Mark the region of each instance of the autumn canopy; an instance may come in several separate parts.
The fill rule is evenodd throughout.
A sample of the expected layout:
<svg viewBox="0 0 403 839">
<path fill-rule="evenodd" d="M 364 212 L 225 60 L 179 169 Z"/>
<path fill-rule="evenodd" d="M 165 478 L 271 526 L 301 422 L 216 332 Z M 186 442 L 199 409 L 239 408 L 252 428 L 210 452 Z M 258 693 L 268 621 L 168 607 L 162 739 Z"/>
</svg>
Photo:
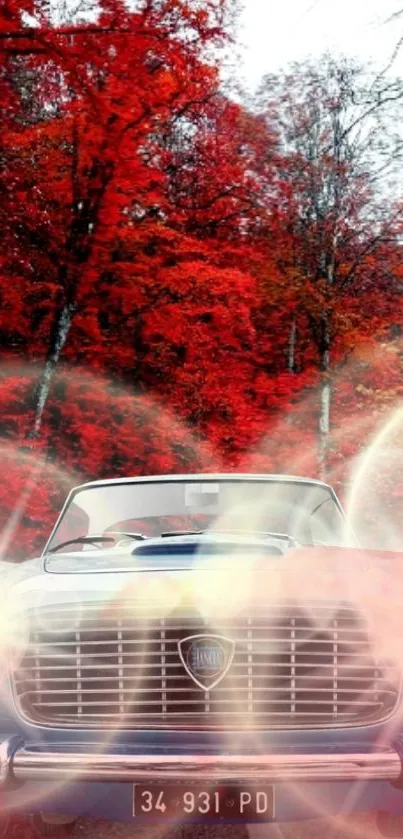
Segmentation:
<svg viewBox="0 0 403 839">
<path fill-rule="evenodd" d="M 385 75 L 376 78 L 351 62 L 324 57 L 320 65 L 295 65 L 277 76 L 264 78 L 255 97 L 229 91 L 227 57 L 235 29 L 236 9 L 232 0 L 103 0 L 53 5 L 49 0 L 4 0 L 0 9 L 0 224 L 2 245 L 0 252 L 0 460 L 5 478 L 0 489 L 0 525 L 4 552 L 17 557 L 41 547 L 69 486 L 82 480 L 119 475 L 205 470 L 283 471 L 324 476 L 342 489 L 351 476 L 352 465 L 401 400 L 402 205 L 398 182 L 402 143 L 395 130 L 403 103 L 401 82 Z M 385 471 L 383 484 L 403 506 L 403 482 L 394 470 Z"/>
</svg>

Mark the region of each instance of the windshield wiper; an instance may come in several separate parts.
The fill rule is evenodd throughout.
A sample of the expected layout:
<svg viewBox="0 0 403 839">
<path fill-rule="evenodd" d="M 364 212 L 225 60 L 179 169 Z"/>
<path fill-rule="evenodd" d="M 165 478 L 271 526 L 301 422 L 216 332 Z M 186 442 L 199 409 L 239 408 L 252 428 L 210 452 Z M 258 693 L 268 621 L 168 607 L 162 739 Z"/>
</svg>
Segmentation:
<svg viewBox="0 0 403 839">
<path fill-rule="evenodd" d="M 199 535 L 209 531 L 197 530 L 173 530 L 171 531 L 165 531 L 160 533 L 160 537 L 177 537 L 191 535 Z"/>
<path fill-rule="evenodd" d="M 92 544 L 101 550 L 103 543 L 115 544 L 120 537 L 133 539 L 134 540 L 144 540 L 147 538 L 144 534 L 129 532 L 111 531 L 108 536 L 102 534 L 86 535 L 80 536 L 66 540 L 49 549 L 46 554 L 54 553 L 72 544 Z M 101 545 L 97 543 L 102 543 Z"/>
</svg>

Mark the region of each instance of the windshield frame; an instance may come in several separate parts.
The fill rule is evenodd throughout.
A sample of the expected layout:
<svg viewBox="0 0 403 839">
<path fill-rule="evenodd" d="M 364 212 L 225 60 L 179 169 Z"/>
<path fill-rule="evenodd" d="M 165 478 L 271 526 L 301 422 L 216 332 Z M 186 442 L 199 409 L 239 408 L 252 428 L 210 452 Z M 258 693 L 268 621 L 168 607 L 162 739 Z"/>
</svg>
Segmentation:
<svg viewBox="0 0 403 839">
<path fill-rule="evenodd" d="M 143 477 L 108 479 L 85 483 L 73 488 L 68 495 L 40 557 L 45 558 L 52 543 L 55 535 L 76 495 L 83 491 L 95 490 L 101 487 L 110 487 L 124 485 L 144 485 L 152 483 L 166 484 L 173 481 L 180 482 L 217 483 L 218 481 L 227 482 L 279 483 L 312 486 L 319 486 L 328 492 L 330 498 L 334 503 L 349 533 L 351 540 L 358 546 L 358 542 L 354 533 L 350 526 L 345 512 L 333 488 L 325 482 L 315 479 L 279 474 L 268 474 L 228 473 L 224 474 L 216 473 L 204 473 L 200 474 L 162 475 Z"/>
</svg>

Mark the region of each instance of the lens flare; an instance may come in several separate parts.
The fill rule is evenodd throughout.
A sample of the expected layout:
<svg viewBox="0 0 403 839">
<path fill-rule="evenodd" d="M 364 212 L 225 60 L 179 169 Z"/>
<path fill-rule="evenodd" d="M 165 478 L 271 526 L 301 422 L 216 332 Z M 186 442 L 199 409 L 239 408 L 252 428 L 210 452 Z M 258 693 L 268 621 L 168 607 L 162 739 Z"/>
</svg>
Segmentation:
<svg viewBox="0 0 403 839">
<path fill-rule="evenodd" d="M 346 506 L 350 519 L 357 530 L 361 530 L 361 521 L 365 502 L 374 516 L 378 532 L 377 544 L 395 550 L 403 550 L 403 533 L 399 525 L 399 517 L 390 505 L 395 504 L 402 498 L 402 482 L 403 454 L 401 444 L 403 429 L 403 406 L 399 405 L 387 416 L 360 456 L 356 460 L 351 471 L 350 489 L 347 497 Z"/>
<path fill-rule="evenodd" d="M 228 553 L 218 561 L 201 548 L 190 573 L 140 574 L 130 579 L 122 573 L 121 583 L 90 612 L 101 638 L 103 656 L 111 646 L 120 669 L 131 637 L 116 616 L 123 607 L 130 627 L 142 626 L 136 650 L 137 666 L 127 693 L 120 692 L 121 707 L 117 722 L 109 728 L 99 725 L 92 748 L 104 752 L 136 737 L 131 730 L 133 709 L 154 693 L 150 676 L 150 651 L 157 649 L 163 673 L 157 689 L 164 693 L 177 617 L 196 613 L 206 631 L 231 637 L 239 633 L 239 616 L 251 602 L 255 605 L 238 644 L 244 668 L 227 673 L 224 697 L 231 696 L 231 718 L 227 698 L 220 706 L 219 693 L 200 691 L 197 701 L 214 710 L 219 747 L 233 753 L 247 749 L 262 754 L 277 740 L 273 732 L 263 733 L 243 718 L 250 680 L 253 646 L 259 636 L 258 606 L 271 606 L 274 615 L 283 602 L 294 602 L 308 640 L 322 633 L 321 643 L 333 643 L 340 602 L 355 604 L 359 624 L 369 637 L 374 656 L 388 683 L 401 675 L 403 656 L 403 629 L 400 617 L 403 588 L 403 566 L 394 558 L 352 548 L 316 548 L 312 549 L 294 548 L 282 555 Z M 206 471 L 220 468 L 220 460 L 209 444 L 196 439 L 161 402 L 107 382 L 102 377 L 74 368 L 56 374 L 53 384 L 63 422 L 52 431 L 48 406 L 43 413 L 43 451 L 21 452 L 17 443 L 4 438 L 0 445 L 0 460 L 4 473 L 15 481 L 13 501 L 1 523 L 1 553 L 7 557 L 22 523 L 33 512 L 33 521 L 48 520 L 52 504 L 36 498 L 38 487 L 53 487 L 59 494 L 89 477 L 138 474 L 147 462 L 147 473 Z M 12 667 L 18 669 L 29 643 L 29 628 L 24 617 L 32 603 L 45 654 L 55 657 L 51 639 L 62 644 L 64 634 L 73 640 L 64 662 L 74 668 L 83 650 L 78 630 L 87 619 L 79 582 L 63 586 L 64 576 L 41 575 L 43 590 L 34 584 L 34 572 L 19 603 L 12 602 L 7 587 L 10 574 L 3 579 L 2 602 L 6 604 L 0 619 L 0 649 L 12 648 Z M 362 495 L 368 495 L 368 483 L 379 500 L 381 487 L 372 478 L 380 467 L 396 477 L 403 464 L 399 446 L 403 409 L 400 405 L 392 412 L 372 440 L 373 418 L 368 415 L 349 418 L 333 431 L 333 444 L 342 447 L 344 439 L 369 441 L 366 449 L 356 461 L 346 457 L 342 466 L 333 463 L 329 481 L 352 471 L 347 511 L 356 526 L 362 524 Z M 243 467 L 310 475 L 317 471 L 317 435 L 314 426 L 301 444 L 301 423 L 290 415 L 281 419 L 255 450 L 244 457 Z M 219 530 L 261 531 L 264 517 L 279 518 L 274 504 L 269 512 L 263 498 L 225 512 L 214 525 Z M 291 784 L 291 795 L 318 817 L 330 819 L 326 798 L 307 784 Z M 21 804 L 38 806 L 51 793 L 67 794 L 75 777 L 41 788 L 26 786 L 17 791 Z M 35 380 L 36 370 L 8 368 L 2 371 L 3 381 L 27 396 Z M 101 664 L 89 633 L 85 662 L 108 696 L 108 669 Z M 391 511 L 384 507 L 377 511 L 380 527 L 393 534 L 388 543 L 400 547 L 400 530 Z M 387 745 L 402 727 L 401 714 L 395 714 L 381 727 L 375 746 Z M 61 624 L 57 608 L 47 609 L 59 586 L 63 591 L 58 604 L 69 603 L 69 616 Z M 366 663 L 357 645 L 356 656 L 348 649 L 342 662 L 347 670 Z M 355 783 L 345 795 L 345 812 L 357 803 L 363 787 Z M 301 530 L 302 510 L 290 502 L 293 530 Z M 273 629 L 272 655 L 281 657 L 281 633 Z M 313 395 L 301 406 L 300 419 L 312 415 Z M 265 681 L 266 694 L 277 688 L 274 667 Z M 363 836 L 361 824 L 349 825 L 350 835 Z M 330 817 L 331 826 L 339 829 L 344 816 Z M 163 835 L 169 828 L 150 828 L 147 835 Z M 326 602 L 328 609 L 324 620 L 318 607 Z M 181 721 L 185 728 L 191 726 L 185 712 Z M 13 568 L 13 575 L 23 577 L 24 569 Z M 311 677 L 320 678 L 319 668 L 310 670 Z M 283 836 L 285 828 L 277 826 L 274 835 Z M 82 473 L 77 474 L 74 465 L 79 459 Z"/>
<path fill-rule="evenodd" d="M 18 435 L 10 436 L 9 420 L 4 413 L 0 431 L 0 465 L 7 481 L 3 480 L 2 515 L 0 522 L 1 557 L 7 558 L 15 554 L 16 545 L 32 555 L 29 532 L 45 541 L 62 503 L 71 487 L 91 478 L 120 475 L 185 471 L 203 471 L 217 466 L 219 460 L 208 443 L 196 438 L 165 405 L 150 396 L 134 392 L 87 370 L 64 367 L 53 376 L 49 401 L 42 412 L 39 440 L 29 440 L 32 418 L 30 411 L 23 411 Z M 39 574 L 39 567 L 27 573 L 27 566 L 6 566 L 2 571 L 2 585 L 12 576 L 14 584 L 19 580 L 23 584 L 12 616 L 7 591 L 3 591 L 3 602 L 8 604 L 0 620 L 0 645 L 11 651 L 10 666 L 17 668 L 23 659 L 29 642 L 29 628 L 23 618 L 33 605 L 40 636 L 62 640 L 63 633 L 74 633 L 83 618 L 80 586 L 67 581 L 66 577 Z M 36 366 L 4 365 L 0 371 L 4 401 L 8 396 L 21 405 L 29 405 L 40 371 Z M 171 584 L 151 581 L 143 588 L 148 603 L 163 616 L 172 612 L 177 606 L 177 592 Z M 75 778 L 40 787 L 25 785 L 17 793 L 21 806 L 46 804 L 47 795 L 66 792 Z M 99 731 L 96 748 L 101 753 L 114 746 L 125 726 Z M 99 612 L 100 622 L 106 619 L 114 599 L 133 595 L 133 585 L 122 584 L 121 588 Z M 61 630 L 56 607 L 51 613 L 44 607 L 51 602 L 61 605 L 62 601 L 70 604 L 69 620 Z M 45 653 L 55 655 L 50 641 L 44 645 Z M 21 445 L 21 430 L 27 437 L 27 445 Z M 2 689 L 2 700 L 9 701 L 8 691 Z M 134 696 L 141 690 L 141 681 L 135 685 Z M 95 669 L 98 660 L 89 658 Z M 80 473 L 75 469 L 80 462 Z"/>
</svg>

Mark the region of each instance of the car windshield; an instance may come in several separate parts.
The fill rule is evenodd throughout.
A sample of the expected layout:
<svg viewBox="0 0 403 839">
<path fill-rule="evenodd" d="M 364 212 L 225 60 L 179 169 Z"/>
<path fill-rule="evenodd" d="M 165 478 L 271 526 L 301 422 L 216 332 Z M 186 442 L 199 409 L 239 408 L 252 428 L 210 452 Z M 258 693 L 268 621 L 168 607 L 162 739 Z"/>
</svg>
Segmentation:
<svg viewBox="0 0 403 839">
<path fill-rule="evenodd" d="M 148 537 L 158 536 L 162 533 L 184 531 L 214 530 L 286 534 L 305 545 L 323 544 L 341 546 L 351 543 L 344 517 L 335 497 L 328 487 L 308 482 L 245 480 L 212 480 L 180 481 L 166 480 L 159 482 L 138 482 L 95 486 L 81 489 L 73 495 L 47 547 L 49 551 L 67 540 L 90 535 L 101 535 L 111 533 L 141 533 Z M 65 547 L 66 551 L 94 550 L 94 544 L 79 543 Z"/>
</svg>

